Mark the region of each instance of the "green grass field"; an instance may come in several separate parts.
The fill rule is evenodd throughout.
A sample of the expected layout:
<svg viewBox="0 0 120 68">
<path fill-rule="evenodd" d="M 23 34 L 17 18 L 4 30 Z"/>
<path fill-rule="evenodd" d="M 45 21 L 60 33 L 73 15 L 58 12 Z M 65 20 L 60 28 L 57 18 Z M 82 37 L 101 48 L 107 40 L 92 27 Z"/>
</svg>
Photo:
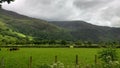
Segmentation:
<svg viewBox="0 0 120 68">
<path fill-rule="evenodd" d="M 93 64 L 94 62 L 94 58 L 95 54 L 96 54 L 102 49 L 92 48 L 20 48 L 20 50 L 16 51 L 7 51 L 7 49 L 6 48 L 2 48 L 2 50 L 0 52 L 0 61 L 1 63 L 1 58 L 4 57 L 5 68 L 28 68 L 29 58 L 31 55 L 33 59 L 33 64 L 32 62 L 33 68 L 39 68 L 36 66 L 38 66 L 45 63 L 48 64 L 53 64 L 54 62 L 54 58 L 57 54 L 58 58 L 58 62 L 59 61 L 65 64 L 66 65 L 74 65 L 75 63 L 75 57 L 77 53 L 79 57 L 79 63 L 83 65 L 88 64 Z"/>
</svg>

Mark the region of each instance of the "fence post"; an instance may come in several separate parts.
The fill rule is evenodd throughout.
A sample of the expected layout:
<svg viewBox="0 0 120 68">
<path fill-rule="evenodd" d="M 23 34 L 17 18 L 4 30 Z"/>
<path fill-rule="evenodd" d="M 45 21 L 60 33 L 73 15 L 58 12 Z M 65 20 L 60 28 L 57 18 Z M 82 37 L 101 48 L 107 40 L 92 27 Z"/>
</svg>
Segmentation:
<svg viewBox="0 0 120 68">
<path fill-rule="evenodd" d="M 32 68 L 32 56 L 30 56 L 29 61 L 29 67 L 27 68 Z"/>
<path fill-rule="evenodd" d="M 55 57 L 55 63 L 59 62 L 58 61 L 58 57 L 56 55 Z"/>
<path fill-rule="evenodd" d="M 76 65 L 78 65 L 78 55 L 76 55 Z"/>
<path fill-rule="evenodd" d="M 76 55 L 75 67 L 76 68 L 80 68 L 79 65 L 78 55 Z"/>
<path fill-rule="evenodd" d="M 5 68 L 4 59 L 4 57 L 2 57 L 0 66 L 1 68 Z"/>
<path fill-rule="evenodd" d="M 95 56 L 95 60 L 94 58 L 95 66 L 97 68 L 98 64 L 97 66 L 98 63 L 97 58 L 98 58 L 96 54 Z"/>
</svg>

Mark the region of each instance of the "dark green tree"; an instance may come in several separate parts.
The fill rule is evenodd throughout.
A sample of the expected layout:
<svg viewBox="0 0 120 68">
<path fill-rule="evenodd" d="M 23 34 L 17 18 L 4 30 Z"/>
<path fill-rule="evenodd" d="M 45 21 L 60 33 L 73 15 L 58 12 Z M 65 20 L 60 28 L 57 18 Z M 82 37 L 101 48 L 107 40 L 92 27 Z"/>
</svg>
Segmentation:
<svg viewBox="0 0 120 68">
<path fill-rule="evenodd" d="M 74 44 L 78 46 L 79 44 L 79 46 L 82 45 L 82 42 L 78 40 L 79 41 L 74 42 L 76 43 Z"/>
<path fill-rule="evenodd" d="M 56 44 L 56 41 L 54 40 L 50 40 L 49 43 L 50 45 L 55 44 Z"/>
<path fill-rule="evenodd" d="M 8 4 L 14 1 L 15 0 L 0 0 L 0 9 L 2 7 L 2 3 L 5 2 L 9 3 Z"/>
<path fill-rule="evenodd" d="M 61 45 L 67 45 L 67 41 L 63 40 L 61 40 Z"/>
</svg>

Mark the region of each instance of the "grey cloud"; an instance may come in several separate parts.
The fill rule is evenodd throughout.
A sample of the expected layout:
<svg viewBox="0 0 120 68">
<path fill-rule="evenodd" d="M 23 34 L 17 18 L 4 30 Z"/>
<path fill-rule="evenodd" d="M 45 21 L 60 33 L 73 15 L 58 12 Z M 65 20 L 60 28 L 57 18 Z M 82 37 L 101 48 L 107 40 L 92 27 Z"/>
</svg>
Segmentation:
<svg viewBox="0 0 120 68">
<path fill-rule="evenodd" d="M 33 17 L 47 20 L 83 20 L 89 22 L 91 22 L 93 24 L 107 26 L 111 26 L 120 27 L 120 23 L 119 25 L 120 19 L 120 8 L 119 10 L 120 6 L 120 0 L 17 0 L 13 3 L 12 3 L 9 5 L 5 3 L 4 5 L 3 3 L 3 7 L 6 9 L 14 11 L 19 13 L 22 14 Z"/>
<path fill-rule="evenodd" d="M 91 8 L 104 6 L 104 4 L 108 3 L 112 0 L 77 0 L 75 2 L 74 0 L 74 4 L 77 5 L 75 6 L 83 9 Z"/>
<path fill-rule="evenodd" d="M 90 8 L 98 6 L 96 5 L 100 3 L 100 1 L 96 1 L 98 0 L 94 1 L 90 0 L 92 1 L 84 0 L 85 1 L 79 0 L 78 0 L 73 3 L 77 6 L 75 7 L 78 7 L 83 9 Z"/>
</svg>

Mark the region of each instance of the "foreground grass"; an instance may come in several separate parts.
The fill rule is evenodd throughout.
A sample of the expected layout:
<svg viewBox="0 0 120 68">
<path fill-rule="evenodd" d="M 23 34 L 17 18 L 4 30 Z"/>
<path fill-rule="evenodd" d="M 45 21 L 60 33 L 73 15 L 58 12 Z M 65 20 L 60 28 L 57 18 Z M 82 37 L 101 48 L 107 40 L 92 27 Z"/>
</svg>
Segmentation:
<svg viewBox="0 0 120 68">
<path fill-rule="evenodd" d="M 28 68 L 29 58 L 31 55 L 33 58 L 33 64 L 32 62 L 33 68 L 38 68 L 38 66 L 45 63 L 48 64 L 53 64 L 54 62 L 54 58 L 57 54 L 58 58 L 58 62 L 59 61 L 65 64 L 66 65 L 74 65 L 75 63 L 75 59 L 76 53 L 79 57 L 79 63 L 83 65 L 90 64 L 94 64 L 94 58 L 95 54 L 96 54 L 102 49 L 92 48 L 21 48 L 20 50 L 16 51 L 7 51 L 6 47 L 5 49 L 4 47 L 1 52 L 0 50 L 0 61 L 3 56 L 5 60 L 5 68 Z"/>
</svg>

